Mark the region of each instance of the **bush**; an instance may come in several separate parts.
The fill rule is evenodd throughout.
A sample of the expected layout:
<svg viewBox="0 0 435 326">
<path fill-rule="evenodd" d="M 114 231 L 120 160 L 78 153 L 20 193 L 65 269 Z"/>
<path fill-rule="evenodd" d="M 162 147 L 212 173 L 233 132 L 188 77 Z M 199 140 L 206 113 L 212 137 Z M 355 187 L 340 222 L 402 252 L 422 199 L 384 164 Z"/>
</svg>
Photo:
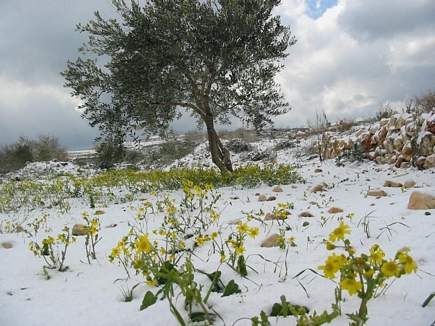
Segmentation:
<svg viewBox="0 0 435 326">
<path fill-rule="evenodd" d="M 123 145 L 119 145 L 114 142 L 110 140 L 106 140 L 96 145 L 97 159 L 97 163 L 96 161 L 98 167 L 104 169 L 112 168 L 115 163 L 119 163 L 124 159 L 125 155 L 125 149 Z"/>
<path fill-rule="evenodd" d="M 36 140 L 32 140 L 27 138 L 21 137 L 19 139 L 16 143 L 10 145 L 6 145 L 0 148 L 0 173 L 5 173 L 20 169 L 24 167 L 29 162 L 57 160 L 66 160 L 67 156 L 65 149 L 61 146 L 56 138 L 49 136 L 41 136 Z"/>
<path fill-rule="evenodd" d="M 377 113 L 375 117 L 377 121 L 379 121 L 383 119 L 389 118 L 395 114 L 395 112 L 388 104 L 379 108 Z"/>
</svg>

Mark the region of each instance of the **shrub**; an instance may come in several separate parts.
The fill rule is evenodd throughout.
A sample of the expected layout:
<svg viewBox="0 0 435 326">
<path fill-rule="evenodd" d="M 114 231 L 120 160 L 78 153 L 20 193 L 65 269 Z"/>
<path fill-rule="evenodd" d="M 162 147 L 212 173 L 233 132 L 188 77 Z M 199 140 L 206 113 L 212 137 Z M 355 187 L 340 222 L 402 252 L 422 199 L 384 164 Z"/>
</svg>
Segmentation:
<svg viewBox="0 0 435 326">
<path fill-rule="evenodd" d="M 61 160 L 66 160 L 67 156 L 65 149 L 61 146 L 56 138 L 49 136 L 41 136 L 36 140 L 32 140 L 21 136 L 15 144 L 6 145 L 0 148 L 0 173 L 6 173 L 23 168 L 28 162 L 43 161 L 49 161 L 54 159 Z"/>
</svg>

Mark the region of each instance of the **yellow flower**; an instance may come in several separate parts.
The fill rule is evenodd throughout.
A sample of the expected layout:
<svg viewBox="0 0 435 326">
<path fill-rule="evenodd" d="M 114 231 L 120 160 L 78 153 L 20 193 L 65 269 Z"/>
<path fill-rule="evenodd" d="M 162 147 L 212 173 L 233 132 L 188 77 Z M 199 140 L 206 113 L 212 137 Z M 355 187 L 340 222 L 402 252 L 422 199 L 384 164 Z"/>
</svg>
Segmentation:
<svg viewBox="0 0 435 326">
<path fill-rule="evenodd" d="M 382 273 L 387 277 L 399 276 L 400 274 L 400 270 L 398 265 L 393 261 L 388 261 L 383 264 L 381 268 Z"/>
<path fill-rule="evenodd" d="M 399 260 L 402 265 L 404 270 L 406 274 L 409 274 L 417 271 L 417 265 L 413 258 L 406 253 L 408 252 L 400 252 L 398 255 Z"/>
<path fill-rule="evenodd" d="M 110 257 L 111 261 L 112 260 L 116 258 L 119 257 L 120 253 L 120 249 L 119 246 L 117 246 L 113 248 L 109 257 Z"/>
<path fill-rule="evenodd" d="M 323 270 L 325 277 L 332 279 L 335 277 L 336 272 L 340 270 L 346 263 L 346 257 L 343 255 L 338 255 L 334 254 L 330 256 L 329 256 L 326 261 L 324 265 L 319 266 L 319 270 Z"/>
<path fill-rule="evenodd" d="M 347 234 L 350 234 L 350 227 L 342 222 L 340 222 L 340 224 L 329 236 L 329 240 L 332 241 L 343 240 Z"/>
<path fill-rule="evenodd" d="M 235 246 L 234 249 L 236 254 L 239 255 L 243 255 L 244 251 L 245 253 L 245 249 L 243 245 L 244 244 L 239 244 Z"/>
<path fill-rule="evenodd" d="M 149 253 L 152 249 L 152 245 L 147 235 L 145 234 L 143 235 L 142 235 L 136 240 L 135 245 L 136 250 L 140 253 Z"/>
<path fill-rule="evenodd" d="M 350 295 L 356 294 L 356 293 L 362 289 L 362 284 L 354 279 L 343 279 L 340 284 L 343 289 L 347 290 Z"/>
<path fill-rule="evenodd" d="M 212 232 L 210 236 L 211 239 L 213 240 L 217 238 L 218 236 L 218 232 Z"/>
<path fill-rule="evenodd" d="M 334 265 L 330 262 L 326 261 L 325 264 L 318 267 L 321 270 L 323 270 L 324 276 L 328 278 L 333 279 L 334 278 L 337 271 L 337 270 Z"/>
<path fill-rule="evenodd" d="M 147 279 L 146 282 L 147 285 L 151 287 L 156 287 L 158 285 L 158 281 L 155 279 Z"/>
<path fill-rule="evenodd" d="M 249 226 L 245 223 L 240 222 L 239 224 L 238 222 L 237 228 L 238 232 L 242 234 L 246 234 L 248 232 L 249 228 Z"/>
<path fill-rule="evenodd" d="M 374 244 L 370 249 L 370 261 L 375 264 L 380 265 L 383 261 L 385 254 L 379 246 L 380 245 Z"/>
<path fill-rule="evenodd" d="M 254 228 L 250 228 L 248 231 L 248 235 L 253 238 L 257 237 L 259 233 L 259 228 L 257 227 L 252 227 Z"/>
<path fill-rule="evenodd" d="M 219 219 L 220 215 L 219 214 L 216 210 L 212 209 L 210 212 L 210 216 L 211 220 L 215 222 Z"/>
</svg>

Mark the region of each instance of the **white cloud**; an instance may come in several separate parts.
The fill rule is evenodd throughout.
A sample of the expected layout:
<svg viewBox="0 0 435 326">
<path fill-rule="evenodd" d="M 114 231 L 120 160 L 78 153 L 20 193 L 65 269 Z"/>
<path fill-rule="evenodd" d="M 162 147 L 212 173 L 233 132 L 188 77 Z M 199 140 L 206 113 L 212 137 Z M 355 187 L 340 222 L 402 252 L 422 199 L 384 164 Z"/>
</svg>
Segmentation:
<svg viewBox="0 0 435 326">
<path fill-rule="evenodd" d="M 435 19 L 429 20 L 427 16 L 434 12 L 435 4 L 432 0 L 420 0 L 409 2 L 394 0 L 340 0 L 336 6 L 330 8 L 317 20 L 304 15 L 306 2 L 302 0 L 284 1 L 280 13 L 288 23 L 299 42 L 290 51 L 285 70 L 278 78 L 293 108 L 291 112 L 277 119 L 277 125 L 282 126 L 301 125 L 314 116 L 315 112 L 324 110 L 332 120 L 341 118 L 364 117 L 373 115 L 379 106 L 386 102 L 399 102 L 405 98 L 420 94 L 435 85 L 435 36 L 429 26 L 435 26 Z M 407 29 L 397 26 L 406 16 Z"/>
</svg>

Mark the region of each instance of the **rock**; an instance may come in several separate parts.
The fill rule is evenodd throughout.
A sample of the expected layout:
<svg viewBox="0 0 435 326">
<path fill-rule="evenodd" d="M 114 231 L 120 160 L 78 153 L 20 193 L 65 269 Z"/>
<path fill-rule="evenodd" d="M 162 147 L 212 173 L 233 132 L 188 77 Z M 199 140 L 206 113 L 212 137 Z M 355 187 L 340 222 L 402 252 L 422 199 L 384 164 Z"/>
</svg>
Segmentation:
<svg viewBox="0 0 435 326">
<path fill-rule="evenodd" d="M 261 246 L 262 247 L 268 248 L 275 247 L 280 247 L 281 237 L 279 234 L 273 234 L 271 235 L 262 241 Z"/>
<path fill-rule="evenodd" d="M 300 217 L 314 217 L 314 216 L 311 212 L 307 211 L 304 211 L 300 213 L 299 216 Z"/>
<path fill-rule="evenodd" d="M 379 197 L 383 197 L 387 196 L 387 193 L 385 191 L 377 189 L 378 190 L 370 190 L 367 192 L 367 196 Z"/>
<path fill-rule="evenodd" d="M 410 188 L 414 188 L 416 186 L 416 182 L 412 180 L 409 180 L 405 181 L 403 185 L 404 187 L 409 189 Z"/>
<path fill-rule="evenodd" d="M 265 221 L 278 220 L 283 220 L 287 219 L 288 216 L 287 215 L 282 217 L 283 218 L 281 218 L 270 212 L 265 215 L 265 219 L 264 219 Z M 290 215 L 290 213 L 287 214 Z"/>
<path fill-rule="evenodd" d="M 411 143 L 412 142 L 407 142 L 404 146 L 401 152 L 401 156 L 404 158 L 402 159 L 408 162 L 411 161 L 413 153 L 413 149 Z"/>
<path fill-rule="evenodd" d="M 241 221 L 242 223 L 242 218 L 238 218 L 236 219 L 230 220 L 228 223 L 228 225 L 236 225 L 240 223 Z"/>
<path fill-rule="evenodd" d="M 426 216 L 430 216 L 431 214 L 431 212 L 427 211 L 425 213 Z"/>
<path fill-rule="evenodd" d="M 226 145 L 227 149 L 233 152 L 233 153 L 237 153 L 248 152 L 253 150 L 253 148 L 250 144 L 243 141 L 244 140 L 238 139 L 236 138 L 229 141 Z"/>
<path fill-rule="evenodd" d="M 319 173 L 323 172 L 323 170 L 319 168 L 318 168 L 314 170 L 315 173 Z"/>
<path fill-rule="evenodd" d="M 420 170 L 424 169 L 424 166 L 426 158 L 422 156 L 418 158 L 415 163 L 415 166 Z"/>
<path fill-rule="evenodd" d="M 426 157 L 425 161 L 423 165 L 423 168 L 426 169 L 434 168 L 435 166 L 435 154 L 433 154 L 431 155 Z"/>
<path fill-rule="evenodd" d="M 5 249 L 9 249 L 13 248 L 13 246 L 12 242 L 6 241 L 5 242 L 1 242 L 0 245 L 1 247 Z"/>
<path fill-rule="evenodd" d="M 402 162 L 400 166 L 400 168 L 405 169 L 409 168 L 411 167 L 411 163 L 409 162 Z"/>
<path fill-rule="evenodd" d="M 258 201 L 260 202 L 264 202 L 268 200 L 268 197 L 266 195 L 262 194 L 261 193 L 258 197 Z"/>
<path fill-rule="evenodd" d="M 88 227 L 86 225 L 80 224 L 75 224 L 72 229 L 72 235 L 75 236 L 83 236 L 87 235 L 88 231 Z"/>
<path fill-rule="evenodd" d="M 283 189 L 279 186 L 275 186 L 272 190 L 272 192 L 277 192 L 275 193 L 283 192 Z"/>
<path fill-rule="evenodd" d="M 417 191 L 413 191 L 410 196 L 408 204 L 408 209 L 418 210 L 419 209 L 435 209 L 435 196 L 425 193 Z"/>
<path fill-rule="evenodd" d="M 317 185 L 312 188 L 311 191 L 313 193 L 322 192 L 326 191 L 327 184 L 323 182 L 323 183 Z"/>
<path fill-rule="evenodd" d="M 385 181 L 383 186 L 386 187 L 395 187 L 399 188 L 403 187 L 403 184 L 402 183 L 389 180 Z"/>
<path fill-rule="evenodd" d="M 428 131 L 435 135 L 435 114 L 432 114 L 431 118 L 427 120 L 426 129 Z"/>
<path fill-rule="evenodd" d="M 328 211 L 328 213 L 333 214 L 342 213 L 343 211 L 343 209 L 336 207 L 331 207 Z"/>
<path fill-rule="evenodd" d="M 267 199 L 267 201 L 274 201 L 278 198 L 275 196 L 269 196 Z"/>
<path fill-rule="evenodd" d="M 114 228 L 118 225 L 115 223 L 113 224 L 107 225 L 106 228 Z"/>
</svg>

